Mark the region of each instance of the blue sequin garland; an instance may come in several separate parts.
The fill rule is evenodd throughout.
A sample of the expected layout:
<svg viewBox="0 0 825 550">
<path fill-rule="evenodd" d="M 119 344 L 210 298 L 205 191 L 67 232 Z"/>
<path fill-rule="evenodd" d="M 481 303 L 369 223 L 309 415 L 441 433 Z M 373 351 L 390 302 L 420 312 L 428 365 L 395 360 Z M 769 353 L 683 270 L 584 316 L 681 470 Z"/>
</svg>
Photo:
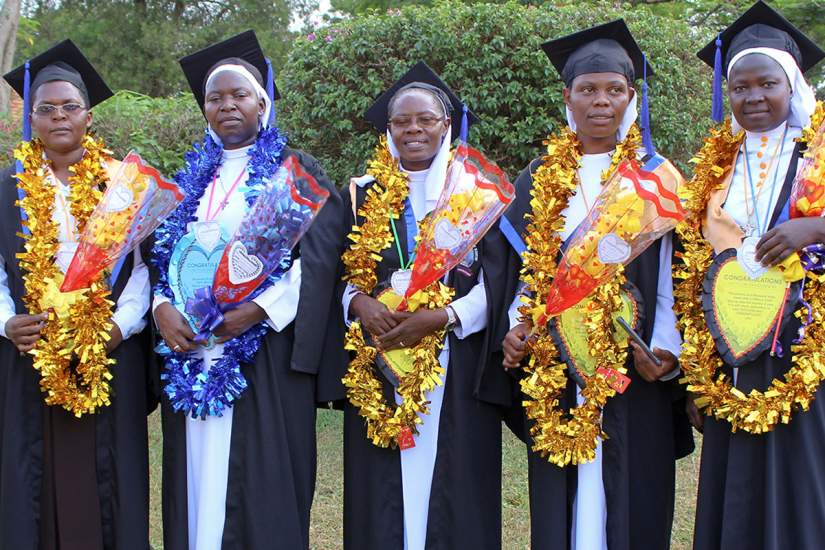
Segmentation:
<svg viewBox="0 0 825 550">
<path fill-rule="evenodd" d="M 203 359 L 188 354 L 171 352 L 166 358 L 161 380 L 165 382 L 164 390 L 174 410 L 203 420 L 210 416 L 221 416 L 246 389 L 247 383 L 240 369 L 241 364 L 253 362 L 268 328 L 264 321 L 224 344 L 223 355 L 216 360 L 208 372 L 204 372 Z M 196 221 L 196 213 L 200 200 L 214 175 L 221 165 L 223 156 L 223 147 L 207 134 L 203 142 L 195 145 L 186 155 L 184 168 L 175 176 L 175 180 L 185 194 L 185 199 L 157 230 L 151 261 L 161 274 L 153 291 L 174 301 L 174 295 L 168 281 L 168 266 L 176 245 L 186 232 L 189 223 Z M 248 179 L 243 190 L 247 207 L 251 207 L 264 187 L 267 178 L 276 172 L 281 163 L 282 152 L 287 140 L 277 127 L 263 129 L 249 152 Z M 291 264 L 289 256 L 250 297 L 255 297 L 282 277 Z"/>
</svg>

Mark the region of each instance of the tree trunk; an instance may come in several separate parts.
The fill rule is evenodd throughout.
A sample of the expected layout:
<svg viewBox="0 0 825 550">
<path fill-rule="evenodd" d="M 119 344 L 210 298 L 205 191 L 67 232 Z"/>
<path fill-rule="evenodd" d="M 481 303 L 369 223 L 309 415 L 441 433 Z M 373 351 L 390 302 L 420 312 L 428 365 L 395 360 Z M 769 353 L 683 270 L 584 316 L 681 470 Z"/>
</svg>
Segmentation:
<svg viewBox="0 0 825 550">
<path fill-rule="evenodd" d="M 15 52 L 17 31 L 19 23 L 21 4 L 21 0 L 5 0 L 0 11 L 0 75 L 4 74 L 9 71 L 12 67 Z M 4 113 L 9 110 L 11 89 L 3 79 L 0 83 L 0 113 Z"/>
</svg>

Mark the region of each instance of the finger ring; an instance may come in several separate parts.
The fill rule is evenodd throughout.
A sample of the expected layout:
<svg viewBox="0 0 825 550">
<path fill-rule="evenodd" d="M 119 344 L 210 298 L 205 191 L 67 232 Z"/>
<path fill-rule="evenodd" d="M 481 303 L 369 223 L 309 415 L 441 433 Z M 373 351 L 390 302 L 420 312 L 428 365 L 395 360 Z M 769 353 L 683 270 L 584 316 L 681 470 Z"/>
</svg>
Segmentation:
<svg viewBox="0 0 825 550">
<path fill-rule="evenodd" d="M 403 341 L 399 341 L 399 345 L 402 347 L 405 347 L 405 345 Z"/>
<path fill-rule="evenodd" d="M 180 352 L 182 348 L 181 347 L 179 344 L 173 347 L 173 351 L 178 352 Z"/>
</svg>

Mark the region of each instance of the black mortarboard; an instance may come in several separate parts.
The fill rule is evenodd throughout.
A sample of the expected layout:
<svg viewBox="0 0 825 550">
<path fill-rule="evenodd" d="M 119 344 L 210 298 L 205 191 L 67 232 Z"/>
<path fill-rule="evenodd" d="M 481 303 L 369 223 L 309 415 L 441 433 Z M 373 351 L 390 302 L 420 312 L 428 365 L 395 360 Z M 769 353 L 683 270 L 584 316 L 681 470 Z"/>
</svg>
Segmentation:
<svg viewBox="0 0 825 550">
<path fill-rule="evenodd" d="M 623 19 L 592 27 L 545 43 L 541 46 L 568 87 L 574 78 L 583 74 L 610 72 L 624 74 L 630 83 L 643 76 L 647 64 L 647 76 L 653 75 L 653 71 Z"/>
<path fill-rule="evenodd" d="M 766 47 L 788 52 L 794 57 L 803 73 L 810 69 L 825 56 L 825 52 L 816 44 L 780 14 L 764 2 L 760 0 L 717 36 L 721 41 L 721 57 L 724 61 L 723 74 L 727 73 L 728 64 L 735 55 L 743 50 L 758 47 Z M 716 39 L 714 39 L 697 54 L 700 59 L 711 67 L 715 65 Z"/>
<path fill-rule="evenodd" d="M 4 75 L 4 78 L 9 84 L 21 97 L 25 96 L 26 65 L 28 62 L 29 77 L 31 82 L 30 93 L 34 91 L 36 87 L 46 82 L 61 80 L 70 82 L 83 92 L 88 102 L 87 107 L 91 108 L 112 96 L 114 94 L 97 71 L 79 49 L 70 39 L 61 42 Z M 26 109 L 31 107 L 27 104 Z"/>
<path fill-rule="evenodd" d="M 463 103 L 439 76 L 423 61 L 419 61 L 395 82 L 392 86 L 379 96 L 366 112 L 364 116 L 368 119 L 379 132 L 383 133 L 387 131 L 389 114 L 388 109 L 390 100 L 398 90 L 407 85 L 416 82 L 423 83 L 437 88 L 444 92 L 449 100 L 447 107 L 452 111 L 448 115 L 452 117 L 451 128 L 451 139 L 455 140 L 459 135 L 461 129 L 460 118 L 464 107 Z M 467 115 L 468 126 L 476 123 L 480 119 L 468 108 Z"/>
<path fill-rule="evenodd" d="M 696 54 L 699 58 L 714 69 L 712 118 L 717 122 L 721 122 L 724 118 L 722 81 L 727 75 L 728 65 L 736 54 L 749 48 L 764 47 L 787 52 L 792 55 L 803 73 L 812 67 L 825 56 L 825 52 L 785 18 L 763 1 L 760 0 L 724 30 L 713 40 Z"/>
<path fill-rule="evenodd" d="M 182 58 L 179 62 L 199 106 L 203 110 L 205 99 L 205 84 L 210 71 L 219 61 L 229 58 L 240 58 L 254 66 L 260 73 L 263 79 L 263 86 L 273 101 L 280 97 L 274 84 L 274 77 L 270 62 L 265 56 L 263 51 L 253 30 L 248 30 L 221 42 L 215 44 Z"/>
</svg>

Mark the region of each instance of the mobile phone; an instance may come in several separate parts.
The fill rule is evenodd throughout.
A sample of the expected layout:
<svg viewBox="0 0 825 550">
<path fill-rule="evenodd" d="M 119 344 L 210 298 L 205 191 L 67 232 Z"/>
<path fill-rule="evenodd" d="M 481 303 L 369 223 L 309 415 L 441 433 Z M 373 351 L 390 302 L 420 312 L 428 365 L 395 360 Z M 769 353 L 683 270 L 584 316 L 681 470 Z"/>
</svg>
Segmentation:
<svg viewBox="0 0 825 550">
<path fill-rule="evenodd" d="M 619 317 L 618 322 L 621 326 L 636 343 L 657 366 L 662 366 L 662 360 L 653 354 L 652 350 L 649 347 L 643 340 L 623 318 Z"/>
</svg>

